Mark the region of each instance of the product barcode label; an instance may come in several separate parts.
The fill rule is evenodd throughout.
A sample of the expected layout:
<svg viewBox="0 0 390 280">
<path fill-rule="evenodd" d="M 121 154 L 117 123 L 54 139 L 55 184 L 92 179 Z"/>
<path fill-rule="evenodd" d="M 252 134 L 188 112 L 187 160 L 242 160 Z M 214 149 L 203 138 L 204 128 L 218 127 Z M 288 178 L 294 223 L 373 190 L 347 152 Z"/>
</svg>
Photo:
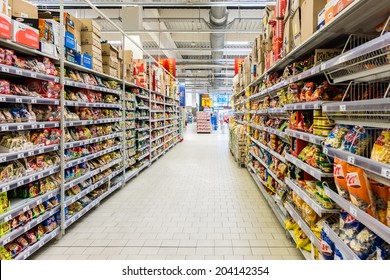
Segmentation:
<svg viewBox="0 0 390 280">
<path fill-rule="evenodd" d="M 37 127 L 37 125 L 36 124 L 32 124 L 31 127 L 31 129 L 36 129 Z"/>
<path fill-rule="evenodd" d="M 45 124 L 41 124 L 40 123 L 39 128 L 45 128 Z"/>
<path fill-rule="evenodd" d="M 49 199 L 53 197 L 53 194 L 51 192 L 48 196 L 48 200 Z"/>
<path fill-rule="evenodd" d="M 31 99 L 31 103 L 34 104 L 38 103 L 37 102 L 37 99 Z"/>
<path fill-rule="evenodd" d="M 18 125 L 17 128 L 19 130 L 21 130 L 25 127 L 22 125 Z"/>
<path fill-rule="evenodd" d="M 19 158 L 19 159 L 24 157 L 24 153 L 21 153 L 16 156 Z"/>
<path fill-rule="evenodd" d="M 39 149 L 38 153 L 44 153 L 44 149 Z"/>
<path fill-rule="evenodd" d="M 2 188 L 2 192 L 5 192 L 9 190 L 10 188 L 11 187 L 7 186 Z"/>
</svg>

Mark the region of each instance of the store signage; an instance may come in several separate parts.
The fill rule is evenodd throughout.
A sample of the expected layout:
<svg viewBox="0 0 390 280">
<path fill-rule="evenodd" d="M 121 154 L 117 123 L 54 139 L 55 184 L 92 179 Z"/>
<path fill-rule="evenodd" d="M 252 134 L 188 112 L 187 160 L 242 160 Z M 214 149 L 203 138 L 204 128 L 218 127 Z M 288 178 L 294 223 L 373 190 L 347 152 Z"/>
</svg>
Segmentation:
<svg viewBox="0 0 390 280">
<path fill-rule="evenodd" d="M 165 59 L 161 58 L 157 58 L 157 63 L 158 63 L 166 69 L 172 76 L 176 77 L 176 59 L 174 58 Z"/>
<path fill-rule="evenodd" d="M 240 72 L 240 70 L 244 61 L 244 59 L 239 58 L 235 58 L 234 68 L 235 72 L 235 76 L 236 75 Z"/>
<path fill-rule="evenodd" d="M 185 83 L 181 82 L 179 84 L 180 100 L 180 105 L 181 107 L 185 107 L 186 105 L 186 98 L 185 87 Z"/>
<path fill-rule="evenodd" d="M 213 102 L 211 97 L 208 96 L 210 95 L 202 95 L 201 98 L 201 106 L 203 107 L 207 107 L 211 108 L 213 106 Z"/>
</svg>

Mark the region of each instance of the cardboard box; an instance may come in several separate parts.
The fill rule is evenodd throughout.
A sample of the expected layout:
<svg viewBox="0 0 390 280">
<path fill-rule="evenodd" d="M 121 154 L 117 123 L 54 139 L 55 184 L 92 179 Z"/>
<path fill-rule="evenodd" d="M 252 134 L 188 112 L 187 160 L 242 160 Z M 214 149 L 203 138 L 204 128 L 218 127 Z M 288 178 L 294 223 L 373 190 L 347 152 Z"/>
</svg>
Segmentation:
<svg viewBox="0 0 390 280">
<path fill-rule="evenodd" d="M 283 45 L 282 52 L 282 56 L 286 56 L 292 49 L 292 37 L 291 22 L 291 18 L 288 18 L 285 22 L 284 28 Z"/>
<path fill-rule="evenodd" d="M 275 11 L 275 13 L 276 19 L 283 20 L 284 20 L 287 4 L 288 1 L 286 0 L 277 0 Z"/>
<path fill-rule="evenodd" d="M 133 61 L 133 52 L 130 50 L 125 50 L 124 56 L 124 60 L 123 58 L 125 64 L 128 63 L 130 63 L 130 65 Z"/>
<path fill-rule="evenodd" d="M 81 46 L 81 32 L 75 29 L 74 31 L 74 35 L 76 43 L 77 44 Z"/>
<path fill-rule="evenodd" d="M 109 56 L 103 56 L 102 58 L 102 62 L 103 66 L 107 66 L 107 65 L 112 67 L 113 68 L 118 69 L 118 61 L 117 57 Z"/>
<path fill-rule="evenodd" d="M 317 30 L 324 26 L 325 26 L 325 10 L 326 12 L 325 8 L 323 9 L 318 13 L 317 22 Z"/>
<path fill-rule="evenodd" d="M 295 12 L 291 19 L 291 23 L 292 41 L 292 48 L 294 48 L 301 44 L 301 15 L 300 8 L 298 8 Z"/>
<path fill-rule="evenodd" d="M 343 10 L 353 2 L 355 0 L 338 0 L 336 4 L 334 6 L 334 16 L 341 12 Z"/>
<path fill-rule="evenodd" d="M 100 45 L 101 38 L 93 32 L 86 31 L 82 31 L 81 34 L 81 44 L 90 45 Z"/>
<path fill-rule="evenodd" d="M 11 7 L 11 16 L 25 18 L 31 18 L 38 19 L 38 10 L 36 6 L 29 2 L 22 0 L 9 0 L 9 4 Z"/>
<path fill-rule="evenodd" d="M 326 4 L 326 0 L 306 0 L 302 3 L 301 8 L 301 41 L 304 41 L 312 35 L 317 29 L 318 17 L 318 13 L 324 8 Z"/>
<path fill-rule="evenodd" d="M 20 44 L 31 48 L 38 49 L 39 49 L 39 44 L 40 42 L 39 37 L 39 33 L 38 29 L 33 28 L 29 26 L 14 20 L 12 20 L 12 40 Z"/>
<path fill-rule="evenodd" d="M 106 56 L 110 56 L 117 57 L 118 55 L 118 49 L 111 45 L 112 44 L 106 43 L 102 43 L 101 45 L 101 49 L 102 55 Z"/>
<path fill-rule="evenodd" d="M 337 0 L 331 0 L 330 2 L 329 0 L 325 6 L 325 24 L 328 24 L 334 17 L 335 16 L 334 11 L 334 7 L 337 2 Z"/>
<path fill-rule="evenodd" d="M 75 21 L 77 21 L 77 19 L 75 17 L 70 14 L 66 12 L 64 12 L 64 19 L 65 31 L 66 31 L 74 35 L 75 25 Z M 52 12 L 52 18 L 58 22 L 60 22 L 60 16 L 59 12 Z"/>
<path fill-rule="evenodd" d="M 333 58 L 341 54 L 342 50 L 343 49 L 317 49 L 315 50 L 314 63 L 315 65 Z"/>
<path fill-rule="evenodd" d="M 113 68 L 107 65 L 103 65 L 103 73 L 104 73 L 111 76 L 116 77 L 118 76 L 118 70 L 115 68 Z"/>
<path fill-rule="evenodd" d="M 9 4 L 8 0 L 0 0 L 0 14 L 8 16 L 9 14 L 8 12 L 9 8 Z"/>
<path fill-rule="evenodd" d="M 95 20 L 91 19 L 80 19 L 78 20 L 82 23 L 81 30 L 81 31 L 85 32 L 85 31 L 89 32 L 93 32 L 94 33 L 100 37 L 101 37 L 101 32 L 102 28 Z"/>
<path fill-rule="evenodd" d="M 56 20 L 52 19 L 44 19 L 46 23 L 47 24 L 52 27 L 48 29 L 52 31 L 52 32 L 50 35 L 50 41 L 51 41 L 57 46 L 59 46 L 60 32 L 59 30 L 60 28 L 59 24 Z M 42 20 L 41 18 L 40 20 Z"/>
<path fill-rule="evenodd" d="M 71 49 L 75 50 L 76 48 L 75 36 L 73 34 L 66 31 L 65 33 L 64 44 L 65 47 Z"/>
<path fill-rule="evenodd" d="M 293 15 L 296 11 L 301 5 L 302 4 L 302 0 L 290 0 L 290 15 Z"/>
<path fill-rule="evenodd" d="M 68 61 L 73 62 L 71 63 L 76 63 L 76 54 L 75 50 L 71 49 L 65 47 L 64 50 L 65 59 Z"/>
<path fill-rule="evenodd" d="M 11 18 L 6 15 L 2 14 L 0 14 L 0 36 L 1 38 L 10 39 L 12 38 L 12 34 L 11 27 L 12 29 L 11 22 L 12 22 Z"/>
<path fill-rule="evenodd" d="M 53 44 L 53 43 L 42 40 L 40 42 L 40 50 L 43 54 L 44 53 L 48 54 L 52 56 L 58 57 L 58 53 L 56 45 Z"/>
<path fill-rule="evenodd" d="M 102 60 L 101 50 L 100 47 L 93 45 L 82 45 L 81 48 L 82 52 L 88 54 L 94 58 L 96 57 L 101 59 L 98 60 L 100 61 Z"/>
<path fill-rule="evenodd" d="M 291 11 L 290 12 L 291 6 L 291 0 L 287 0 L 286 3 L 286 7 L 284 16 L 284 20 L 287 20 L 289 18 Z"/>
</svg>

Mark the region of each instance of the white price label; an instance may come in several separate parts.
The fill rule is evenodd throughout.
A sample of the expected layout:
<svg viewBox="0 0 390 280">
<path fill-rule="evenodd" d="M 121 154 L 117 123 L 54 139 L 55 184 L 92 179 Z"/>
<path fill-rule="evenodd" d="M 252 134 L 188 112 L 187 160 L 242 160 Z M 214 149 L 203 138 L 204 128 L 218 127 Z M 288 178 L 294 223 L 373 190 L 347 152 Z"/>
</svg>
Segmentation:
<svg viewBox="0 0 390 280">
<path fill-rule="evenodd" d="M 45 244 L 44 241 L 39 241 L 38 246 L 40 248 Z"/>
<path fill-rule="evenodd" d="M 328 152 L 328 148 L 323 148 L 323 153 L 327 155 L 328 155 L 329 151 Z"/>
<path fill-rule="evenodd" d="M 342 112 L 346 111 L 346 105 L 340 105 L 339 108 L 340 111 Z"/>
<path fill-rule="evenodd" d="M 387 178 L 390 178 L 390 169 L 386 168 L 382 168 L 381 173 L 381 175 Z"/>
<path fill-rule="evenodd" d="M 34 176 L 32 177 L 31 178 L 30 176 L 29 181 L 32 182 L 37 179 L 36 178 L 35 176 Z"/>
<path fill-rule="evenodd" d="M 56 233 L 54 231 L 51 235 L 51 239 L 55 238 L 56 237 Z"/>
<path fill-rule="evenodd" d="M 73 126 L 73 122 L 71 122 L 70 121 L 69 126 Z"/>
<path fill-rule="evenodd" d="M 67 145 L 71 148 L 73 147 L 73 144 L 71 143 Z"/>
<path fill-rule="evenodd" d="M 37 224 L 41 223 L 43 219 L 41 218 L 43 217 L 38 217 L 37 220 Z"/>
<path fill-rule="evenodd" d="M 310 174 L 311 176 L 315 176 L 315 174 L 314 170 L 310 170 Z"/>
<path fill-rule="evenodd" d="M 36 203 L 38 205 L 42 203 L 42 199 L 38 199 Z"/>
<path fill-rule="evenodd" d="M 31 99 L 31 103 L 34 104 L 38 103 L 37 102 L 37 99 Z"/>
<path fill-rule="evenodd" d="M 11 215 L 9 215 L 5 217 L 4 220 L 5 222 L 9 222 L 7 221 L 11 220 Z"/>
<path fill-rule="evenodd" d="M 44 149 L 39 149 L 38 153 L 44 153 Z"/>
<path fill-rule="evenodd" d="M 309 238 L 312 243 L 314 242 L 314 238 L 311 234 L 309 237 Z"/>
<path fill-rule="evenodd" d="M 53 194 L 51 192 L 48 196 L 48 200 L 49 199 L 53 197 Z"/>
<path fill-rule="evenodd" d="M 37 125 L 36 124 L 32 124 L 31 127 L 31 129 L 36 129 L 37 127 Z"/>
<path fill-rule="evenodd" d="M 326 66 L 323 62 L 321 65 L 321 68 L 320 68 L 322 72 L 326 67 Z"/>
<path fill-rule="evenodd" d="M 2 72 L 10 73 L 9 72 L 9 68 L 5 67 L 2 67 Z"/>
<path fill-rule="evenodd" d="M 54 214 L 54 210 L 52 210 L 49 212 L 49 216 L 52 216 Z"/>
<path fill-rule="evenodd" d="M 30 78 L 36 78 L 37 77 L 36 73 L 31 72 L 30 76 L 32 77 Z"/>
<path fill-rule="evenodd" d="M 24 212 L 28 211 L 30 208 L 29 206 L 24 206 L 26 207 L 23 207 L 22 211 L 23 209 L 23 213 Z"/>
<path fill-rule="evenodd" d="M 314 143 L 315 143 L 316 138 L 314 136 L 310 136 L 309 138 L 309 142 Z"/>
<path fill-rule="evenodd" d="M 329 197 L 330 197 L 331 194 L 330 193 L 329 189 L 325 188 L 324 191 L 325 195 Z"/>
<path fill-rule="evenodd" d="M 304 135 L 301 134 L 300 137 L 300 139 L 304 140 Z"/>
<path fill-rule="evenodd" d="M 3 240 L 5 241 L 2 242 L 4 245 L 9 243 L 11 241 L 10 237 L 7 238 Z"/>
<path fill-rule="evenodd" d="M 24 157 L 24 153 L 21 153 L 16 156 L 19 158 L 19 159 Z"/>
<path fill-rule="evenodd" d="M 25 125 L 18 125 L 17 128 L 17 130 L 23 130 L 24 126 Z"/>
<path fill-rule="evenodd" d="M 41 124 L 40 123 L 39 128 L 45 128 L 45 124 Z"/>
<path fill-rule="evenodd" d="M 355 162 L 355 157 L 353 156 L 348 156 L 347 161 L 349 164 L 354 164 Z"/>
<path fill-rule="evenodd" d="M 27 231 L 31 229 L 31 225 L 29 222 L 27 225 L 26 223 L 25 230 Z"/>
<path fill-rule="evenodd" d="M 2 188 L 2 192 L 5 192 L 9 190 L 10 188 L 11 187 L 7 186 Z"/>
<path fill-rule="evenodd" d="M 350 214 L 356 218 L 358 218 L 357 215 L 358 217 L 357 213 L 357 209 L 353 206 L 350 206 L 349 213 L 350 211 Z"/>
<path fill-rule="evenodd" d="M 1 129 L 1 131 L 9 131 L 9 127 L 7 126 L 2 126 Z"/>
<path fill-rule="evenodd" d="M 25 259 L 23 260 L 27 259 L 30 255 L 30 251 L 27 251 L 23 257 Z"/>
<path fill-rule="evenodd" d="M 22 99 L 20 98 L 15 98 L 15 102 L 18 103 L 22 103 Z"/>
<path fill-rule="evenodd" d="M 22 70 L 17 70 L 15 71 L 16 75 L 22 75 Z"/>
</svg>

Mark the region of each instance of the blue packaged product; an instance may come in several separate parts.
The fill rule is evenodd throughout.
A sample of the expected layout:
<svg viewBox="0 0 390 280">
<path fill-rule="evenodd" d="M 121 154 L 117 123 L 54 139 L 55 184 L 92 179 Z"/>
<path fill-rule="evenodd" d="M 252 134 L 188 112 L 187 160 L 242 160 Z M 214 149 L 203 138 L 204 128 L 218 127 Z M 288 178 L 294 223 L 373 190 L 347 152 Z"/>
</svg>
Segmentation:
<svg viewBox="0 0 390 280">
<path fill-rule="evenodd" d="M 334 258 L 335 245 L 332 240 L 328 237 L 324 230 L 322 230 L 321 233 L 321 249 L 323 256 L 325 260 L 333 260 Z"/>
</svg>

